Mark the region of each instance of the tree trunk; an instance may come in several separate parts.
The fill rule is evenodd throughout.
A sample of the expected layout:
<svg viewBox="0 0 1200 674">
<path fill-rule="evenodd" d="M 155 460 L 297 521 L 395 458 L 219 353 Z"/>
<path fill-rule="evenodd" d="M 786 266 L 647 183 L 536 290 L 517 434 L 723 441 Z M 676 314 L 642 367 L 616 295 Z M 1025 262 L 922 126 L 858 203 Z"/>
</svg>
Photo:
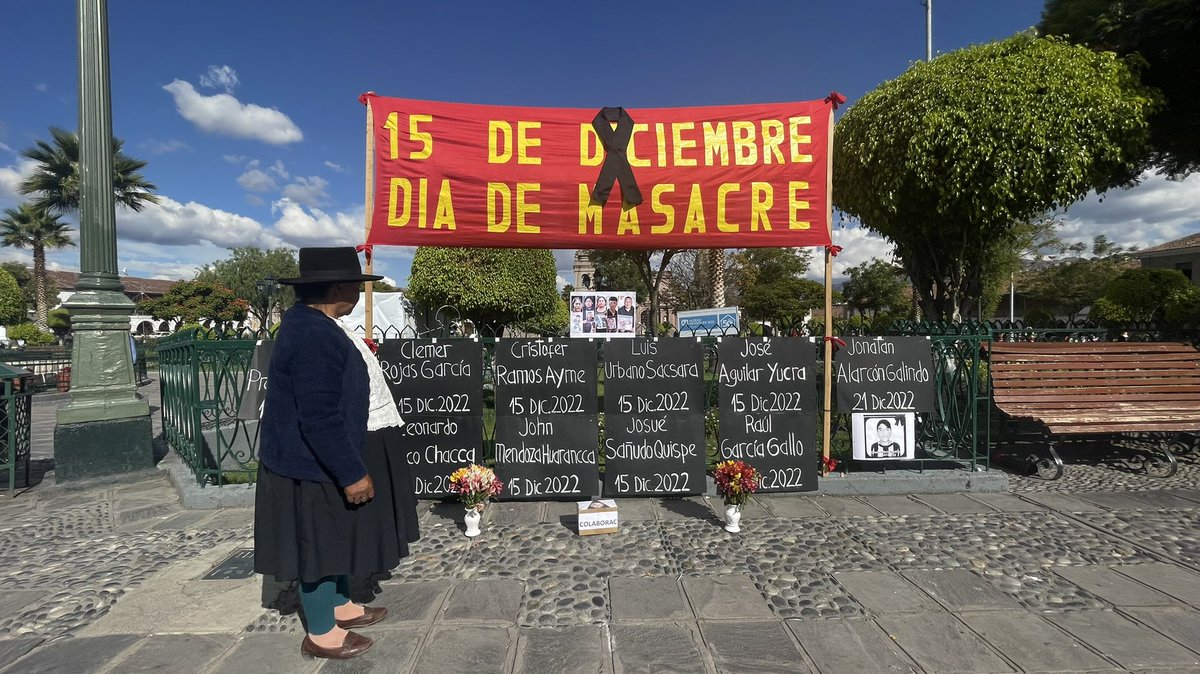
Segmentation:
<svg viewBox="0 0 1200 674">
<path fill-rule="evenodd" d="M 710 277 L 712 286 L 712 306 L 717 308 L 724 307 L 726 302 L 725 295 L 725 262 L 723 249 L 710 249 L 709 254 Z"/>
<path fill-rule="evenodd" d="M 48 310 L 46 302 L 46 284 L 45 251 L 42 245 L 33 245 L 34 267 L 36 324 L 39 329 L 45 332 L 49 332 L 48 319 Z"/>
</svg>

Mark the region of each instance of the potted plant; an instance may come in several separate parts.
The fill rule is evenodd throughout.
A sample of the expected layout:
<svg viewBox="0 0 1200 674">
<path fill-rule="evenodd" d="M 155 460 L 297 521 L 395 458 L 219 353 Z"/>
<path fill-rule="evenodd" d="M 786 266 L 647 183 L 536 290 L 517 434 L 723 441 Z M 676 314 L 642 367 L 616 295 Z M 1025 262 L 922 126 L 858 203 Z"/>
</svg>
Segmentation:
<svg viewBox="0 0 1200 674">
<path fill-rule="evenodd" d="M 714 471 L 714 480 L 718 490 L 724 499 L 726 524 L 724 528 L 730 532 L 736 533 L 740 531 L 741 508 L 759 488 L 760 475 L 757 470 L 744 461 L 736 460 L 728 460 L 718 464 Z"/>
<path fill-rule="evenodd" d="M 474 464 L 455 470 L 450 476 L 450 491 L 457 494 L 466 507 L 465 520 L 467 537 L 477 537 L 481 532 L 479 527 L 481 516 L 486 504 L 491 498 L 500 494 L 503 489 L 503 485 L 490 468 Z"/>
</svg>

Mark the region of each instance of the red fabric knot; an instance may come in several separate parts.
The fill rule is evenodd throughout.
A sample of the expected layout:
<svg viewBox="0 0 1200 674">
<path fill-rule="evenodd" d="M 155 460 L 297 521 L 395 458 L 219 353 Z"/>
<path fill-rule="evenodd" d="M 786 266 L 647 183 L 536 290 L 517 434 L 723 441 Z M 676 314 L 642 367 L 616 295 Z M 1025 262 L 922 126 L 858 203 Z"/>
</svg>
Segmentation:
<svg viewBox="0 0 1200 674">
<path fill-rule="evenodd" d="M 365 253 L 365 258 L 369 264 L 372 258 L 373 244 L 360 244 L 355 247 L 356 252 Z"/>
<path fill-rule="evenodd" d="M 833 90 L 823 101 L 831 104 L 834 110 L 835 110 L 841 105 L 845 103 L 847 99 L 841 94 Z"/>
<path fill-rule="evenodd" d="M 832 457 L 822 456 L 822 463 L 826 474 L 835 471 L 838 465 L 838 461 Z"/>
<path fill-rule="evenodd" d="M 366 105 L 369 98 L 377 96 L 374 91 L 369 91 L 362 94 L 357 98 L 360 104 Z"/>
<path fill-rule="evenodd" d="M 377 342 L 370 338 L 364 338 L 363 340 L 372 353 L 373 354 L 377 353 L 379 346 Z"/>
<path fill-rule="evenodd" d="M 832 257 L 836 257 L 843 249 L 843 247 L 833 244 L 826 245 L 826 249 Z"/>
<path fill-rule="evenodd" d="M 846 347 L 846 342 L 840 338 L 835 336 L 825 336 L 823 341 L 834 343 L 836 347 L 842 348 Z"/>
</svg>

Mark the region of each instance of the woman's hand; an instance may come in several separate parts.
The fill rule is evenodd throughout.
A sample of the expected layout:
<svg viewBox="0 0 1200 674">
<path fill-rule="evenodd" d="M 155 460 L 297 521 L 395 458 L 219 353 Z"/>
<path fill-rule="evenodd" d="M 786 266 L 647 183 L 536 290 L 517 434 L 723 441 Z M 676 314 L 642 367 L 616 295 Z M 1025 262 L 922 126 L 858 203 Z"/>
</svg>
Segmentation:
<svg viewBox="0 0 1200 674">
<path fill-rule="evenodd" d="M 345 499 L 351 504 L 357 505 L 362 504 L 370 500 L 374 497 L 374 489 L 373 482 L 370 476 L 366 475 L 360 480 L 344 488 Z"/>
</svg>

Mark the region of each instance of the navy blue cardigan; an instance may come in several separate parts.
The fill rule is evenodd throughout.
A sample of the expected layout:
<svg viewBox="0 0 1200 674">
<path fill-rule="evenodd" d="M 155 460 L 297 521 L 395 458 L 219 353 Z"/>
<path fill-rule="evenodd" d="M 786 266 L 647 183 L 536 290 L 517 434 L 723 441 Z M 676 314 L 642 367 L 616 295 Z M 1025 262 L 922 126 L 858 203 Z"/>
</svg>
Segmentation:
<svg viewBox="0 0 1200 674">
<path fill-rule="evenodd" d="M 286 477 L 319 482 L 332 482 L 343 488 L 363 478 L 367 473 L 362 457 L 369 410 L 369 380 L 366 366 L 359 351 L 335 321 L 316 309 L 297 303 L 284 314 L 271 357 L 265 405 L 260 424 L 259 460 L 270 472 Z"/>
</svg>

